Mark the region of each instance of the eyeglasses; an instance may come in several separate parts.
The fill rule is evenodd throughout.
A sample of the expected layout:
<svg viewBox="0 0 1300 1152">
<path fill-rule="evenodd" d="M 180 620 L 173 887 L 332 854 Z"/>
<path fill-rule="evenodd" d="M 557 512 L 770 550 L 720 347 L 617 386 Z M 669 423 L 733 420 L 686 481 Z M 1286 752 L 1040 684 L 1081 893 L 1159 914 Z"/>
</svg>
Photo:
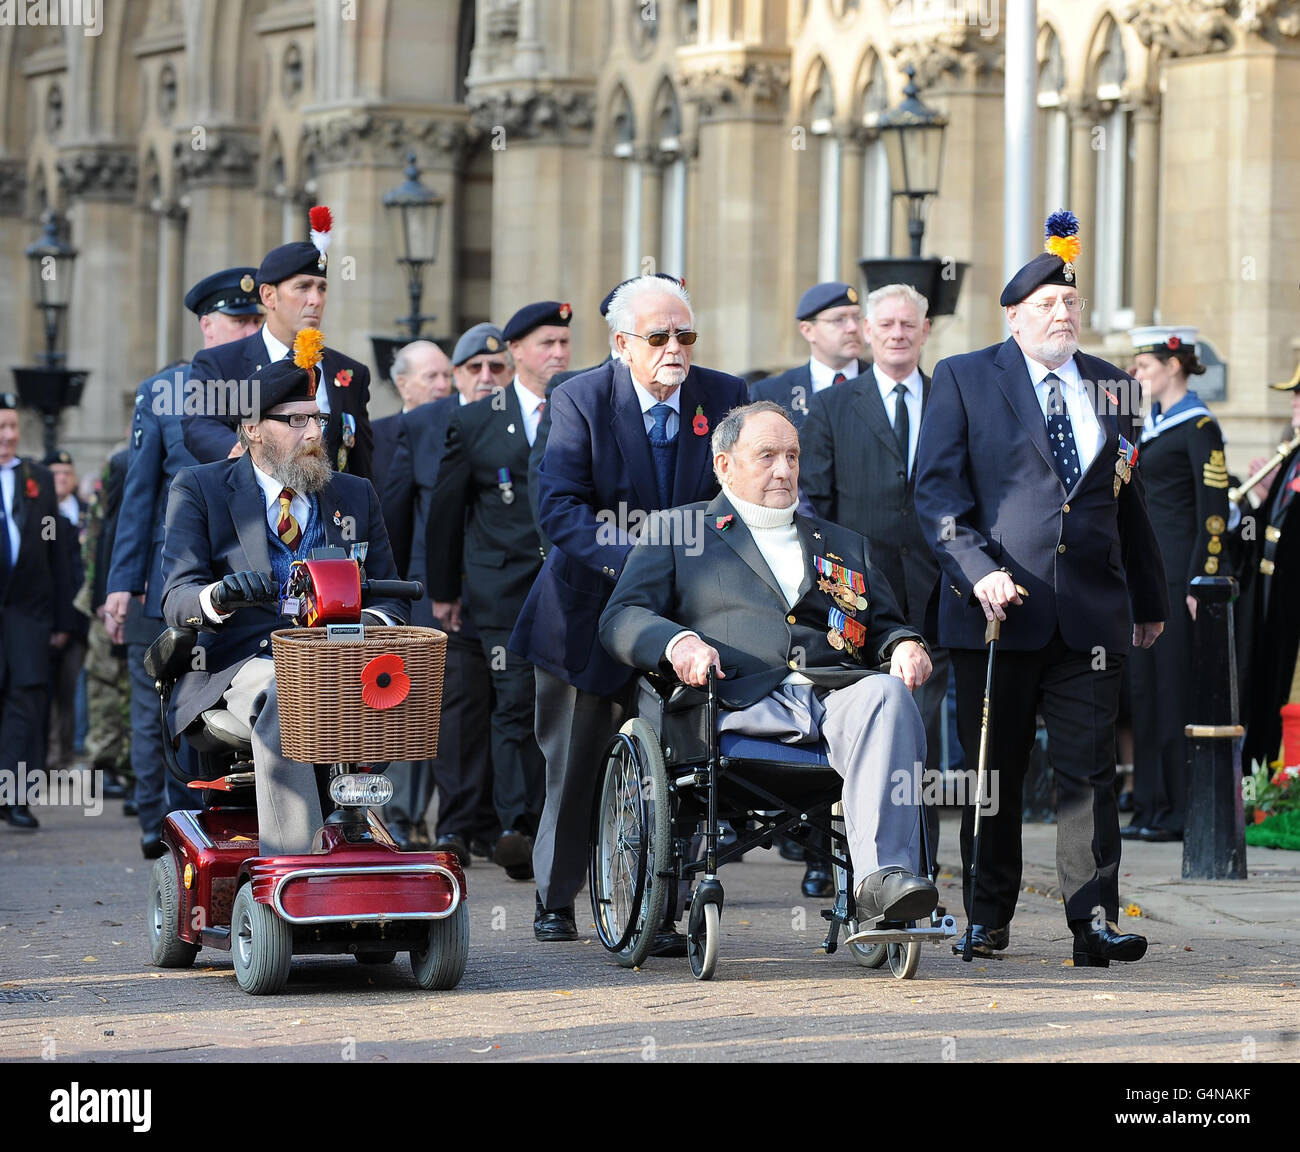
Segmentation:
<svg viewBox="0 0 1300 1152">
<path fill-rule="evenodd" d="M 855 314 L 836 317 L 830 317 L 818 316 L 813 318 L 813 322 L 818 323 L 823 323 L 838 327 L 854 327 L 862 323 L 862 317 L 860 314 Z"/>
<path fill-rule="evenodd" d="M 507 369 L 507 363 L 499 361 L 490 361 L 484 360 L 475 365 L 467 365 L 472 375 L 477 375 L 486 369 L 494 376 L 504 373 Z"/>
<path fill-rule="evenodd" d="M 264 414 L 263 419 L 273 420 L 287 424 L 292 428 L 299 430 L 306 428 L 309 421 L 314 421 L 319 429 L 323 432 L 327 426 L 329 417 L 323 414 L 292 413 L 294 414 Z"/>
<path fill-rule="evenodd" d="M 1046 317 L 1054 313 L 1062 303 L 1070 314 L 1077 314 L 1083 311 L 1087 303 L 1086 299 L 1077 297 L 1068 297 L 1063 300 L 1047 302 L 1032 302 L 1028 306 L 1035 310 L 1039 316 Z"/>
<path fill-rule="evenodd" d="M 649 346 L 657 348 L 666 346 L 671 338 L 675 336 L 679 344 L 684 347 L 692 346 L 696 341 L 698 333 L 692 330 L 687 329 L 683 330 L 666 331 L 660 330 L 653 331 L 644 337 L 638 333 L 619 330 L 625 335 L 637 337 L 646 341 Z"/>
</svg>

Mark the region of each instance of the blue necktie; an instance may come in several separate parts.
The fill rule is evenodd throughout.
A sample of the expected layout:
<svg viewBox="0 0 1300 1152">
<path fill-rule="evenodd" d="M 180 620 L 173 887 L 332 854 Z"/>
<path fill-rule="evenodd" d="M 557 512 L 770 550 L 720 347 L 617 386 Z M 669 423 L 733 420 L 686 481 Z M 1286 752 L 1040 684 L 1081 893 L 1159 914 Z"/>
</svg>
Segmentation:
<svg viewBox="0 0 1300 1152">
<path fill-rule="evenodd" d="M 672 491 L 673 455 L 666 450 L 669 440 L 666 431 L 668 417 L 672 410 L 667 404 L 660 402 L 652 406 L 649 412 L 654 422 L 648 434 L 651 446 L 661 507 L 668 507 Z"/>
<path fill-rule="evenodd" d="M 1080 460 L 1071 423 L 1062 392 L 1060 379 L 1052 372 L 1043 379 L 1049 386 L 1047 402 L 1047 428 L 1054 468 L 1067 493 L 1071 491 L 1081 475 Z"/>
</svg>

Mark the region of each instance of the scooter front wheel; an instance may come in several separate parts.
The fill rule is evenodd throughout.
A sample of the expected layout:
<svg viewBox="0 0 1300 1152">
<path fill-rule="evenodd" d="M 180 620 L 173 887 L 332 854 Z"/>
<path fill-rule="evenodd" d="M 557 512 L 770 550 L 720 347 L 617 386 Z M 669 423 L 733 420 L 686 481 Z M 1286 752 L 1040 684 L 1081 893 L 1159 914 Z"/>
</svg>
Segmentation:
<svg viewBox="0 0 1300 1152">
<path fill-rule="evenodd" d="M 468 907 L 463 900 L 451 916 L 430 922 L 427 947 L 423 950 L 411 950 L 410 957 L 413 974 L 420 987 L 427 990 L 446 990 L 454 988 L 462 977 L 468 959 L 469 931 Z"/>
<path fill-rule="evenodd" d="M 269 995 L 280 991 L 287 980 L 292 959 L 292 928 L 268 906 L 257 902 L 253 897 L 251 883 L 245 883 L 240 889 L 233 906 L 231 932 L 232 956 L 236 978 L 241 989 L 252 995 Z"/>
</svg>

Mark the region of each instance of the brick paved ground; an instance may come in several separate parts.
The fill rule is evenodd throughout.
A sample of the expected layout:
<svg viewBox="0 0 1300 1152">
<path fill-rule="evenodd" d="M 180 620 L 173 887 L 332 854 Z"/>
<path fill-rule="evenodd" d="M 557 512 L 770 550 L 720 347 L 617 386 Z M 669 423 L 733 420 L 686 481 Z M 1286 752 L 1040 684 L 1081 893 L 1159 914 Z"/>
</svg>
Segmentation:
<svg viewBox="0 0 1300 1152">
<path fill-rule="evenodd" d="M 824 934 L 818 907 L 797 894 L 802 868 L 761 852 L 721 873 L 727 895 L 720 962 L 713 982 L 694 981 L 684 960 L 651 960 L 642 972 L 617 968 L 591 934 L 576 944 L 540 946 L 531 939 L 532 889 L 482 861 L 470 868 L 471 952 L 466 976 L 455 992 L 425 993 L 414 984 L 404 955 L 387 968 L 362 967 L 349 957 L 302 958 L 281 996 L 252 999 L 238 990 L 226 953 L 204 951 L 190 971 L 161 971 L 150 967 L 143 925 L 148 866 L 138 855 L 135 827 L 113 809 L 94 819 L 70 809 L 41 809 L 42 830 L 28 835 L 0 826 L 0 1059 L 100 1061 L 553 1061 L 557 1060 L 760 1061 L 1292 1061 L 1300 1059 L 1300 876 L 1292 854 L 1251 851 L 1253 881 L 1238 885 L 1181 885 L 1177 844 L 1126 847 L 1124 899 L 1144 905 L 1143 919 L 1125 922 L 1147 933 L 1151 951 L 1141 964 L 1075 971 L 1054 882 L 1052 828 L 1034 825 L 1026 833 L 1026 885 L 1005 959 L 966 966 L 944 946 L 927 948 L 912 982 L 856 967 L 846 950 L 829 957 L 816 950 Z M 950 850 L 943 900 L 961 918 Z"/>
</svg>

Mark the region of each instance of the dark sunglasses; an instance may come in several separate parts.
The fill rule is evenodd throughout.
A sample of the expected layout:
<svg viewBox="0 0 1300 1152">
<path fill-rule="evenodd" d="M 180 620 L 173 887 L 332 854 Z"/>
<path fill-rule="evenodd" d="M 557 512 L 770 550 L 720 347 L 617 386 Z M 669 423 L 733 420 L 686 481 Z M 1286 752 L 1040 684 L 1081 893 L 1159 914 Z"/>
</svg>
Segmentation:
<svg viewBox="0 0 1300 1152">
<path fill-rule="evenodd" d="M 638 333 L 624 331 L 622 334 L 636 337 L 645 340 L 649 346 L 656 348 L 666 346 L 670 338 L 675 335 L 680 345 L 686 347 L 693 345 L 696 341 L 698 333 L 692 330 L 687 329 L 670 332 L 659 330 L 652 332 L 648 335 L 642 336 Z"/>
</svg>

